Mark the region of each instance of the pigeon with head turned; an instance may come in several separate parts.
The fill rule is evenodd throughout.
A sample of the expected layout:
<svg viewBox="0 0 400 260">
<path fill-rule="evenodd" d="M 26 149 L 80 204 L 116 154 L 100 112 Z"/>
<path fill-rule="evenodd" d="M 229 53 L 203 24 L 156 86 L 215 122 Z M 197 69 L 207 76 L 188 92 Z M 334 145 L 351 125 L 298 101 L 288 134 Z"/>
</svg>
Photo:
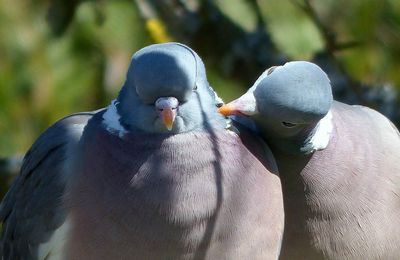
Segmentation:
<svg viewBox="0 0 400 260">
<path fill-rule="evenodd" d="M 22 171 L 2 203 L 0 214 L 3 224 L 1 247 L 3 259 L 57 259 L 62 256 L 66 259 L 278 259 L 284 223 L 282 193 L 276 165 L 269 148 L 260 143 L 256 136 L 243 129 L 239 134 L 227 128 L 229 121 L 218 113 L 216 95 L 207 82 L 204 65 L 198 55 L 187 46 L 177 43 L 149 45 L 135 53 L 128 71 L 126 81 L 117 99 L 105 109 L 82 116 L 72 116 L 62 120 L 47 130 L 32 147 L 31 151 L 26 155 Z"/>
<path fill-rule="evenodd" d="M 260 133 L 270 146 L 277 161 L 283 187 L 285 215 L 285 230 L 280 259 L 400 259 L 400 164 L 400 138 L 398 130 L 387 118 L 372 109 L 358 105 L 352 106 L 333 100 L 329 78 L 320 67 L 312 63 L 303 61 L 296 61 L 266 70 L 249 90 L 241 97 L 220 108 L 220 112 L 225 115 L 250 116 L 255 122 Z"/>
</svg>

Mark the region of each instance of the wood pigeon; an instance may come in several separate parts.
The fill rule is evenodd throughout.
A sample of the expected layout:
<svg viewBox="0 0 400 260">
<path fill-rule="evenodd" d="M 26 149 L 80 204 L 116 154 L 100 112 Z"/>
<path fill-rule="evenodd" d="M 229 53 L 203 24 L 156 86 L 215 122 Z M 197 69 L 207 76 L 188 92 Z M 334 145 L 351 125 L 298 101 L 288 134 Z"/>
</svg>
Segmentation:
<svg viewBox="0 0 400 260">
<path fill-rule="evenodd" d="M 0 217 L 3 224 L 0 245 L 2 259 L 277 259 L 280 249 L 284 222 L 282 190 L 276 164 L 270 150 L 255 135 L 244 129 L 235 132 L 227 128 L 228 120 L 218 113 L 216 95 L 207 82 L 204 64 L 196 53 L 187 46 L 177 43 L 149 45 L 135 53 L 128 71 L 126 81 L 117 99 L 104 109 L 89 113 L 80 113 L 64 118 L 46 130 L 26 154 L 21 172 L 5 197 L 0 207 Z"/>
<path fill-rule="evenodd" d="M 225 115 L 250 116 L 256 124 L 258 130 L 270 146 L 277 161 L 283 187 L 285 216 L 285 230 L 280 259 L 400 259 L 400 138 L 398 130 L 388 119 L 376 111 L 362 106 L 351 106 L 333 100 L 330 81 L 324 71 L 312 62 L 296 61 L 266 70 L 249 90 L 243 96 L 220 108 L 221 113 Z"/>
</svg>

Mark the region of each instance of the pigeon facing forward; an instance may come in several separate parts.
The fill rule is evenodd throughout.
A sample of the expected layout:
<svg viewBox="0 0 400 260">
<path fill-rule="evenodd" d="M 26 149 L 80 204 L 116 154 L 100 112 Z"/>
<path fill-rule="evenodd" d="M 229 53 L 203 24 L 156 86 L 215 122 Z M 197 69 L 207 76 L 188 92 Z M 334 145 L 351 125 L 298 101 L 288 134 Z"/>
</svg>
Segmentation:
<svg viewBox="0 0 400 260">
<path fill-rule="evenodd" d="M 1 204 L 0 215 L 3 225 L 1 244 L 2 259 L 248 259 L 277 259 L 280 249 L 284 220 L 281 187 L 275 162 L 270 151 L 252 134 L 243 129 L 239 134 L 227 129 L 227 120 L 218 113 L 216 95 L 208 85 L 204 65 L 198 55 L 187 46 L 177 43 L 169 43 L 148 46 L 135 53 L 128 71 L 126 81 L 117 99 L 105 109 L 92 113 L 73 115 L 58 122 L 44 133 L 27 153 L 21 173 Z"/>
<path fill-rule="evenodd" d="M 280 259 L 400 259 L 400 163 L 400 138 L 398 130 L 390 121 L 378 112 L 363 106 L 351 106 L 333 100 L 330 82 L 326 74 L 316 64 L 298 61 L 271 68 L 262 74 L 248 92 L 238 99 L 220 108 L 220 112 L 226 115 L 251 116 L 255 121 L 259 131 L 270 145 L 277 162 L 282 182 L 285 208 L 285 231 Z"/>
</svg>

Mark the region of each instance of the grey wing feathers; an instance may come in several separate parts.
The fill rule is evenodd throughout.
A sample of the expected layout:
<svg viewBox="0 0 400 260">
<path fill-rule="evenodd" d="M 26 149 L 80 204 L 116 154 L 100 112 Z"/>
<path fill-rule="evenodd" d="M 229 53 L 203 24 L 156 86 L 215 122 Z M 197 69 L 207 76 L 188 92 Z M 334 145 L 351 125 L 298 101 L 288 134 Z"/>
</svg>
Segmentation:
<svg viewBox="0 0 400 260">
<path fill-rule="evenodd" d="M 12 259 L 38 259 L 38 251 L 39 245 L 49 240 L 54 230 L 61 226 L 65 219 L 66 213 L 62 206 L 62 198 L 65 186 L 65 179 L 62 175 L 65 170 L 65 163 L 68 156 L 67 150 L 73 145 L 77 143 L 87 122 L 95 112 L 88 112 L 71 115 L 59 121 L 46 130 L 35 142 L 25 156 L 20 173 L 16 178 L 10 189 L 4 198 L 0 206 L 0 220 L 2 223 L 2 232 L 0 240 L 0 251 L 1 259 L 5 260 Z"/>
</svg>

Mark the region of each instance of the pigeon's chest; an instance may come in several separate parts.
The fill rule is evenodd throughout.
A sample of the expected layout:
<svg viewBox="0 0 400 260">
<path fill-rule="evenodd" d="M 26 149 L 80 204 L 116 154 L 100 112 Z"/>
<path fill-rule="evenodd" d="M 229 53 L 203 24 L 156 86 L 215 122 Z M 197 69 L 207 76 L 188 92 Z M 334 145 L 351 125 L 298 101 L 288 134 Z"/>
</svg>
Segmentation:
<svg viewBox="0 0 400 260">
<path fill-rule="evenodd" d="M 193 250 L 200 254 L 214 238 L 218 243 L 233 242 L 233 235 L 236 230 L 247 230 L 250 223 L 243 222 L 243 227 L 236 226 L 234 230 L 225 224 L 241 216 L 233 217 L 231 212 L 241 211 L 245 205 L 251 205 L 244 201 L 256 199 L 256 191 L 251 196 L 247 194 L 256 181 L 268 191 L 266 169 L 259 163 L 250 163 L 246 156 L 235 150 L 241 148 L 236 142 L 230 143 L 222 142 L 203 135 L 193 135 L 188 138 L 148 139 L 122 140 L 110 142 L 102 135 L 87 144 L 90 149 L 83 149 L 81 164 L 77 177 L 70 189 L 69 205 L 72 209 L 73 236 L 77 244 L 75 249 L 98 254 L 107 254 L 114 259 L 128 254 L 142 258 L 177 259 L 185 255 L 189 258 L 193 256 Z M 262 207 L 253 210 L 252 214 L 258 219 L 267 210 Z M 251 171 L 246 182 L 238 182 L 245 170 Z M 233 203 L 231 199 L 234 193 L 247 195 Z M 107 250 L 95 246 L 108 243 Z M 231 244 L 239 248 L 241 241 L 235 241 Z M 247 164 L 240 161 L 239 156 L 245 159 Z M 218 250 L 214 252 L 228 253 Z"/>
<path fill-rule="evenodd" d="M 182 217 L 182 221 L 187 221 L 191 214 L 201 217 L 203 213 L 207 214 L 212 211 L 216 204 L 216 186 L 217 174 L 222 174 L 222 169 L 216 169 L 218 155 L 213 150 L 213 144 L 211 140 L 202 136 L 196 140 L 196 136 L 192 136 L 191 140 L 185 137 L 160 138 L 148 135 L 138 137 L 110 142 L 105 139 L 98 138 L 96 153 L 90 151 L 83 154 L 84 162 L 81 168 L 80 178 L 85 190 L 90 191 L 87 197 L 92 197 L 93 202 L 112 214 L 119 213 L 121 217 L 134 215 L 138 211 L 146 218 L 156 215 L 162 215 L 165 221 L 176 221 Z M 197 212 L 196 208 L 201 208 L 202 212 Z"/>
</svg>

